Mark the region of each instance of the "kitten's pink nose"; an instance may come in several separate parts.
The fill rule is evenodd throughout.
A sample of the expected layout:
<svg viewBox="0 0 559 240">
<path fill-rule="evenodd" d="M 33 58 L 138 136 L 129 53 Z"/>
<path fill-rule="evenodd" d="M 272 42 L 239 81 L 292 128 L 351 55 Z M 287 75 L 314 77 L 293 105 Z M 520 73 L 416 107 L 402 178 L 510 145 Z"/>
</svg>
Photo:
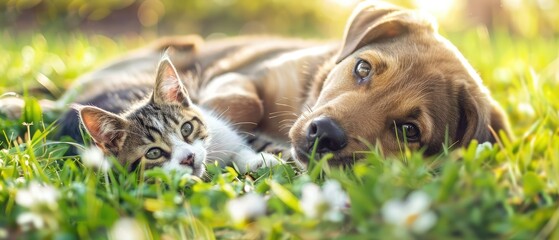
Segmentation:
<svg viewBox="0 0 559 240">
<path fill-rule="evenodd" d="M 195 155 L 194 153 L 189 153 L 187 157 L 181 160 L 180 163 L 181 165 L 192 166 L 194 165 L 194 161 Z"/>
</svg>

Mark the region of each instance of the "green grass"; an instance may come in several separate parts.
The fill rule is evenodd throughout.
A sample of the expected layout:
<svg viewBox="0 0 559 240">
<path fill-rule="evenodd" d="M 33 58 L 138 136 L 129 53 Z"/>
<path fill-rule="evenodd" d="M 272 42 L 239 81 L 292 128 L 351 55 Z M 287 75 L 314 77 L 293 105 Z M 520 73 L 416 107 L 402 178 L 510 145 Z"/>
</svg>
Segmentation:
<svg viewBox="0 0 559 240">
<path fill-rule="evenodd" d="M 288 166 L 280 166 L 241 176 L 232 168 L 222 169 L 208 165 L 208 178 L 203 180 L 179 173 L 167 173 L 157 169 L 128 173 L 117 167 L 107 173 L 83 166 L 78 157 L 64 157 L 63 153 L 71 143 L 46 142 L 46 136 L 52 127 L 43 124 L 34 98 L 28 97 L 25 117 L 16 122 L 0 117 L 1 138 L 0 149 L 0 237 L 13 236 L 20 238 L 99 239 L 108 238 L 116 228 L 156 238 L 222 238 L 317 239 L 343 237 L 359 239 L 381 238 L 460 239 L 559 239 L 559 102 L 557 98 L 559 79 L 559 39 L 527 39 L 497 31 L 489 34 L 483 29 L 471 29 L 464 32 L 446 34 L 480 73 L 493 95 L 508 113 L 516 138 L 503 140 L 491 147 L 472 143 L 469 147 L 446 152 L 431 158 L 407 151 L 397 158 L 384 158 L 375 150 L 351 169 L 339 169 L 328 167 L 325 160 L 314 162 L 307 172 L 298 174 Z M 139 39 L 123 39 L 113 40 L 99 36 L 45 34 L 11 35 L 7 32 L 0 32 L 0 92 L 30 90 L 40 85 L 38 79 L 51 88 L 55 98 L 75 77 L 117 55 L 146 41 Z M 408 216 L 408 225 L 393 224 L 383 212 L 383 206 L 395 200 L 404 200 L 413 192 L 427 193 L 427 208 L 420 212 L 419 217 L 432 213 L 436 216 L 435 225 L 422 231 L 411 231 L 415 216 Z M 349 203 L 332 210 L 323 202 L 316 213 L 310 214 L 301 204 L 313 202 L 302 197 L 312 183 L 321 184 L 333 180 L 339 182 L 349 198 Z M 230 201 L 243 196 L 248 191 L 266 197 L 250 203 L 250 210 L 265 201 L 265 211 L 255 211 L 245 221 L 235 221 L 226 209 Z M 27 205 L 16 198 L 36 183 L 52 186 L 58 194 L 56 198 L 43 204 Z M 30 213 L 45 224 L 37 229 L 17 223 Z M 322 189 L 327 200 L 344 195 L 330 190 Z M 336 217 L 330 217 L 328 210 L 334 211 Z"/>
</svg>

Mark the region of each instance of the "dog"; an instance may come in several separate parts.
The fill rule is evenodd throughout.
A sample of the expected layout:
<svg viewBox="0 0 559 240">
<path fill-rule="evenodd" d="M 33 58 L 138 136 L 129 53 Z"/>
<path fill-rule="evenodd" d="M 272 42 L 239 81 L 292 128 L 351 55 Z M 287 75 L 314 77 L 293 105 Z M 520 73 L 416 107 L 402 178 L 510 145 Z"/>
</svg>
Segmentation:
<svg viewBox="0 0 559 240">
<path fill-rule="evenodd" d="M 445 143 L 455 146 L 465 146 L 475 139 L 479 142 L 495 142 L 498 132 L 510 133 L 506 115 L 490 95 L 479 76 L 458 50 L 437 32 L 437 25 L 431 16 L 419 11 L 404 9 L 387 3 L 375 2 L 361 2 L 349 17 L 341 43 L 270 37 L 237 37 L 204 42 L 199 36 L 166 37 L 158 40 L 149 46 L 121 58 L 105 67 L 83 76 L 75 83 L 59 102 L 78 102 L 87 105 L 96 91 L 118 90 L 123 85 L 152 85 L 150 74 L 164 50 L 169 49 L 169 54 L 181 74 L 196 75 L 197 83 L 187 85 L 193 101 L 221 113 L 241 130 L 269 136 L 278 141 L 290 141 L 292 157 L 306 165 L 312 152 L 320 156 L 331 153 L 330 165 L 349 165 L 362 156 L 357 153 L 369 150 L 370 143 L 375 144 L 387 155 L 398 153 L 404 145 L 413 150 L 420 150 L 426 155 L 434 155 L 441 151 Z"/>
</svg>

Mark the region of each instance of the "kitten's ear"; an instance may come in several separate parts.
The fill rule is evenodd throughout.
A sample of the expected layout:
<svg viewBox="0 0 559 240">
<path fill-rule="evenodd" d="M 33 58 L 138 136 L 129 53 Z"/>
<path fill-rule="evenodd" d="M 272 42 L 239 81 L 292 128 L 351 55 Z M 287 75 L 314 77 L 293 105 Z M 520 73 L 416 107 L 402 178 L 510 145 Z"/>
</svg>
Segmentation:
<svg viewBox="0 0 559 240">
<path fill-rule="evenodd" d="M 121 148 L 126 135 L 125 129 L 127 125 L 127 121 L 119 116 L 96 107 L 86 106 L 78 108 L 78 109 L 81 122 L 98 147 L 99 147 L 104 151 L 109 153 L 116 154 Z"/>
<path fill-rule="evenodd" d="M 154 92 L 151 100 L 157 104 L 163 104 L 176 103 L 186 107 L 190 106 L 192 104 L 186 89 L 181 81 L 177 72 L 175 68 L 168 57 L 165 53 L 165 55 L 160 62 L 158 67 Z"/>
</svg>

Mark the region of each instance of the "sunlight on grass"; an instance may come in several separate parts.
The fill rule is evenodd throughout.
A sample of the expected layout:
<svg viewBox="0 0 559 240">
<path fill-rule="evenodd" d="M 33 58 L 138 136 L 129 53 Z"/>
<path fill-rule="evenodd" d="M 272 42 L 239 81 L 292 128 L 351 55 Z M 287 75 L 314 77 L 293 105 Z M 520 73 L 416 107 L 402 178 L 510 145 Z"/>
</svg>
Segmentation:
<svg viewBox="0 0 559 240">
<path fill-rule="evenodd" d="M 327 166 L 328 156 L 310 163 L 309 168 L 301 174 L 286 164 L 241 176 L 231 167 L 223 169 L 208 163 L 208 174 L 202 179 L 190 175 L 156 169 L 128 172 L 121 166 L 105 172 L 84 166 L 79 157 L 63 155 L 73 143 L 53 142 L 46 137 L 56 127 L 50 124 L 54 119 L 43 118 L 36 100 L 44 97 L 54 99 L 77 77 L 126 51 L 146 43 L 147 39 L 47 32 L 13 34 L 6 30 L 0 32 L 0 92 L 27 92 L 23 118 L 9 121 L 4 115 L 0 117 L 0 239 L 12 236 L 19 238 L 118 238 L 122 232 L 157 238 L 209 239 L 222 238 L 242 239 L 271 238 L 321 239 L 338 237 L 369 238 L 373 235 L 388 239 L 442 239 L 450 237 L 464 239 L 547 239 L 559 239 L 559 102 L 556 97 L 559 90 L 559 38 L 524 37 L 499 28 L 490 31 L 484 27 L 474 27 L 466 30 L 448 31 L 444 33 L 460 50 L 484 79 L 484 83 L 509 116 L 515 138 L 509 139 L 503 136 L 496 145 L 473 142 L 467 147 L 427 158 L 420 154 L 403 149 L 401 156 L 387 158 L 374 149 L 351 168 L 343 169 Z M 413 203 L 411 192 L 428 196 L 421 211 L 407 211 L 405 221 L 383 213 L 383 206 L 390 202 L 404 205 Z M 419 232 L 412 227 L 423 213 L 435 213 L 435 224 Z M 348 201 L 334 201 L 329 194 L 348 197 Z M 227 208 L 240 205 L 234 214 Z M 319 200 L 308 196 L 313 194 L 324 196 Z M 25 201 L 25 197 L 37 200 L 32 203 Z M 250 204 L 260 207 L 251 212 Z M 38 189 L 44 194 L 29 193 Z M 249 200 L 242 197 L 253 194 Z"/>
<path fill-rule="evenodd" d="M 100 35 L 87 36 L 78 34 L 71 34 L 65 37 L 55 33 L 37 34 L 26 33 L 19 35 L 13 35 L 8 31 L 0 31 L 0 37 L 3 43 L 0 47 L 0 54 L 5 57 L 0 60 L 0 82 L 0 92 L 14 91 L 22 93 L 24 88 L 37 88 L 42 86 L 49 90 L 53 89 L 50 94 L 60 94 L 75 78 L 119 53 L 145 42 L 141 39 L 133 39 L 121 38 L 116 41 L 107 37 Z"/>
</svg>

